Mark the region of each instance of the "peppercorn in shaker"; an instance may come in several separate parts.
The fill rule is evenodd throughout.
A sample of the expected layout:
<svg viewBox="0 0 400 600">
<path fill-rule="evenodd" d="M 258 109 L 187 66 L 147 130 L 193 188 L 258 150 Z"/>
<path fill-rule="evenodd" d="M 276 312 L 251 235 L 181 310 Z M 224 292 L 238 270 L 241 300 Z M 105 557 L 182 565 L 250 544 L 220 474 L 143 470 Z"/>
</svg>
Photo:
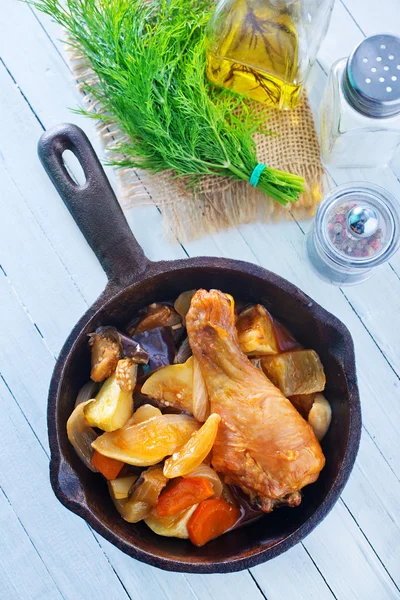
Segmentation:
<svg viewBox="0 0 400 600">
<path fill-rule="evenodd" d="M 357 183 L 338 187 L 327 195 L 319 206 L 312 229 L 307 237 L 307 252 L 313 268 L 322 279 L 337 285 L 349 285 L 362 282 L 372 275 L 374 267 L 387 261 L 399 247 L 400 233 L 400 205 L 392 195 L 382 188 L 371 184 Z"/>
<path fill-rule="evenodd" d="M 354 51 L 348 59 L 341 59 L 332 66 L 327 85 L 321 104 L 320 113 L 321 147 L 323 162 L 340 167 L 373 167 L 384 166 L 390 163 L 400 145 L 400 38 L 393 35 L 386 34 L 372 36 L 364 40 Z"/>
</svg>

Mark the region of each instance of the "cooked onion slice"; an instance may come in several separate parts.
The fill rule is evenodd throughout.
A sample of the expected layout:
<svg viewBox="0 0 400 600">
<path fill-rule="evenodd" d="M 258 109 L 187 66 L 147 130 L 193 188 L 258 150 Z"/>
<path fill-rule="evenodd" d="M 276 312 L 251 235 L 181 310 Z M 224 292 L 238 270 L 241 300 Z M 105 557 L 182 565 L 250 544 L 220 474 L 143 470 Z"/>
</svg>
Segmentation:
<svg viewBox="0 0 400 600">
<path fill-rule="evenodd" d="M 201 422 L 205 422 L 210 413 L 210 406 L 208 394 L 205 382 L 201 372 L 199 364 L 196 358 L 193 356 L 193 406 L 192 411 L 195 418 Z"/>
<path fill-rule="evenodd" d="M 137 409 L 132 417 L 131 416 L 130 423 L 133 424 L 137 424 L 148 420 L 152 418 L 162 416 L 161 410 L 154 406 L 149 404 L 144 404 Z"/>
<path fill-rule="evenodd" d="M 70 442 L 83 463 L 93 472 L 97 472 L 96 468 L 92 465 L 91 461 L 93 454 L 92 444 L 98 437 L 96 433 L 88 423 L 84 414 L 84 408 L 94 400 L 88 400 L 77 405 L 67 421 L 67 435 Z"/>
<path fill-rule="evenodd" d="M 147 466 L 156 464 L 182 447 L 199 427 L 199 423 L 194 419 L 186 415 L 169 414 L 150 419 L 138 424 L 131 424 L 130 422 L 120 429 L 112 432 L 107 432 L 97 438 L 93 443 L 93 448 L 104 455 L 136 466 Z"/>
<path fill-rule="evenodd" d="M 139 477 L 136 475 L 131 475 L 126 477 L 122 477 L 109 481 L 110 491 L 113 495 L 116 500 L 120 500 L 128 498 L 130 489 L 135 482 Z"/>
<path fill-rule="evenodd" d="M 169 478 L 173 478 L 186 475 L 191 472 L 201 464 L 210 452 L 214 443 L 218 430 L 218 426 L 221 420 L 220 414 L 213 413 L 207 420 L 198 431 L 196 431 L 182 448 L 165 461 L 164 470 L 164 475 Z"/>
<path fill-rule="evenodd" d="M 188 337 L 186 337 L 181 344 L 177 352 L 174 360 L 174 364 L 180 364 L 184 363 L 192 356 L 192 352 L 189 341 Z"/>
<path fill-rule="evenodd" d="M 75 405 L 76 408 L 80 404 L 89 400 L 94 399 L 99 390 L 100 384 L 90 380 L 79 390 L 76 400 Z"/>
<path fill-rule="evenodd" d="M 156 509 L 152 511 L 149 517 L 145 518 L 145 522 L 153 532 L 159 535 L 167 537 L 174 537 L 184 539 L 189 539 L 189 534 L 187 529 L 187 525 L 198 504 L 197 504 L 174 515 L 161 517 L 157 514 Z"/>
<path fill-rule="evenodd" d="M 181 316 L 184 322 L 185 322 L 186 315 L 190 308 L 191 300 L 196 291 L 197 290 L 190 290 L 180 294 L 176 300 L 174 304 L 175 311 Z"/>
<path fill-rule="evenodd" d="M 214 492 L 215 497 L 219 498 L 222 495 L 223 485 L 220 478 L 215 470 L 206 464 L 202 463 L 202 464 L 192 471 L 183 477 L 194 478 L 192 477 L 200 478 L 204 478 L 210 481 L 211 485 L 213 486 Z"/>
</svg>

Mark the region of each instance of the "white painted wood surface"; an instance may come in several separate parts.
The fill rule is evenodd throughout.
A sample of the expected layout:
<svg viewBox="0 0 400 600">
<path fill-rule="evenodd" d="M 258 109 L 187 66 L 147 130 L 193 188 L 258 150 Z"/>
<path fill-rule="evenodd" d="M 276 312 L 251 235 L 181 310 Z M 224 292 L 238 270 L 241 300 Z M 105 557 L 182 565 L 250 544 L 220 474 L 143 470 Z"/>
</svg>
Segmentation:
<svg viewBox="0 0 400 600">
<path fill-rule="evenodd" d="M 2 0 L 0 10 L 0 407 L 0 600 L 27 599 L 168 599 L 213 600 L 227 597 L 233 600 L 339 599 L 378 600 L 400 598 L 400 253 L 368 282 L 353 288 L 337 289 L 321 282 L 310 271 L 304 257 L 304 234 L 310 223 L 254 224 L 183 245 L 166 242 L 159 213 L 153 206 L 132 209 L 126 218 L 150 259 L 205 255 L 227 256 L 258 263 L 291 280 L 348 325 L 355 342 L 363 415 L 363 431 L 360 451 L 352 476 L 339 502 L 323 523 L 298 546 L 271 562 L 237 574 L 206 576 L 165 573 L 130 559 L 90 530 L 82 520 L 65 510 L 54 498 L 48 479 L 48 448 L 46 426 L 47 388 L 56 357 L 69 330 L 105 286 L 105 275 L 40 166 L 36 153 L 37 140 L 44 129 L 66 120 L 82 126 L 101 155 L 101 148 L 91 124 L 67 110 L 79 101 L 70 71 L 63 56 L 59 29 L 49 19 L 18 0 Z M 310 82 L 311 102 L 316 110 L 331 63 L 348 54 L 365 35 L 389 31 L 400 33 L 399 0 L 337 0 L 329 32 L 322 46 Z M 400 201 L 400 155 L 390 168 L 367 172 L 330 170 L 334 183 L 368 179 L 391 190 Z"/>
</svg>

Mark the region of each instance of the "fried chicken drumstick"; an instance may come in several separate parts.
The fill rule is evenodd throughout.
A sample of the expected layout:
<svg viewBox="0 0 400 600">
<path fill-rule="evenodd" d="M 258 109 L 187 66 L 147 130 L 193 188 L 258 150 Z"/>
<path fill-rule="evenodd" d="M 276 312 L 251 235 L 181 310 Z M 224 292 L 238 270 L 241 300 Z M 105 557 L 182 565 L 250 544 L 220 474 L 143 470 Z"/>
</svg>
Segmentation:
<svg viewBox="0 0 400 600">
<path fill-rule="evenodd" d="M 293 406 L 262 372 L 251 363 L 240 348 L 235 327 L 234 303 L 231 297 L 216 290 L 198 290 L 194 296 L 186 320 L 189 341 L 194 355 L 198 361 L 205 380 L 211 403 L 211 411 L 222 416 L 213 450 L 212 466 L 219 472 L 224 474 L 227 482 L 237 485 L 262 507 L 262 511 L 269 512 L 278 504 L 298 505 L 301 500 L 300 490 L 317 479 L 325 461 L 320 445 L 311 427 L 302 417 Z"/>
</svg>

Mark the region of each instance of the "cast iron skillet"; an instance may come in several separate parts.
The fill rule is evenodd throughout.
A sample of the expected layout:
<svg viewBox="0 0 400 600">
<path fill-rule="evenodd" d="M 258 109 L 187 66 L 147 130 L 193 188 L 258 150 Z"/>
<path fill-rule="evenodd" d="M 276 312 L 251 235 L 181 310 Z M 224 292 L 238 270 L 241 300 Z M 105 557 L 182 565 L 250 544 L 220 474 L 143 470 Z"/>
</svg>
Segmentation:
<svg viewBox="0 0 400 600">
<path fill-rule="evenodd" d="M 103 266 L 109 281 L 104 292 L 74 327 L 61 352 L 51 381 L 48 405 L 48 427 L 51 452 L 50 475 L 52 487 L 60 502 L 87 521 L 96 531 L 127 554 L 141 561 L 167 570 L 200 573 L 229 572 L 251 567 L 277 556 L 303 539 L 330 511 L 343 489 L 355 461 L 360 439 L 361 417 L 352 338 L 344 325 L 288 281 L 258 266 L 240 261 L 205 257 L 173 261 L 152 262 L 148 260 L 132 234 L 104 172 L 86 135 L 76 126 L 64 123 L 41 135 L 38 149 L 41 162 L 79 227 Z M 305 488 L 302 504 L 296 509 L 281 508 L 253 523 L 223 536 L 197 549 L 187 541 L 156 536 L 144 523 L 134 525 L 126 523 L 115 510 L 102 477 L 89 471 L 80 461 L 67 439 L 66 422 L 72 411 L 78 390 L 88 379 L 91 364 L 86 335 L 101 325 L 123 326 L 136 311 L 152 302 L 175 298 L 182 291 L 199 287 L 220 289 L 238 298 L 264 304 L 295 336 L 303 345 L 318 352 L 324 365 L 327 377 L 326 394 L 332 406 L 333 414 L 332 424 L 322 445 L 327 461 L 317 482 Z M 71 179 L 64 165 L 62 155 L 68 148 L 79 160 L 86 177 L 86 183 L 80 187 Z"/>
</svg>

